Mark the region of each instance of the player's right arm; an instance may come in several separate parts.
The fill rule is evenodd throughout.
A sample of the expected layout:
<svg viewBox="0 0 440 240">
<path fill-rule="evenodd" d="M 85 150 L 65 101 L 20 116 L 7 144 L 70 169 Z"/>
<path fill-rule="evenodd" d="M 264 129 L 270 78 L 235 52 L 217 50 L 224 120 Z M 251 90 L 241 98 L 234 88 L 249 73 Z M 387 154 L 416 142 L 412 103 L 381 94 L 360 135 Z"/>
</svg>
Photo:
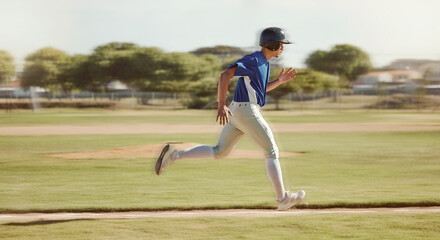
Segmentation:
<svg viewBox="0 0 440 240">
<path fill-rule="evenodd" d="M 222 125 L 224 125 L 229 122 L 229 118 L 228 115 L 232 116 L 232 112 L 230 110 L 226 105 L 226 97 L 230 80 L 231 79 L 233 78 L 237 67 L 236 65 L 227 69 L 223 72 L 221 73 L 218 88 L 218 112 L 216 122 L 218 122 Z"/>
</svg>

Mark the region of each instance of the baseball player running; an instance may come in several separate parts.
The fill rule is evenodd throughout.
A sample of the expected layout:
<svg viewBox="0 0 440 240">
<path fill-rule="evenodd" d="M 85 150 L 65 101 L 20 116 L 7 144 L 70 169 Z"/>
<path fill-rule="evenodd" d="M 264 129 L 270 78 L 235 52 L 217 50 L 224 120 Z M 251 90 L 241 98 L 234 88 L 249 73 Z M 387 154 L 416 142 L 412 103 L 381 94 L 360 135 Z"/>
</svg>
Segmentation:
<svg viewBox="0 0 440 240">
<path fill-rule="evenodd" d="M 271 27 L 263 30 L 260 36 L 260 42 L 261 50 L 245 56 L 228 66 L 226 70 L 221 73 L 218 89 L 218 112 L 216 121 L 224 125 L 216 146 L 201 145 L 179 151 L 175 150 L 171 145 L 165 145 L 156 163 L 155 170 L 159 176 L 165 168 L 179 160 L 185 159 L 204 158 L 220 159 L 228 155 L 241 137 L 245 134 L 254 140 L 265 153 L 267 174 L 275 190 L 279 210 L 286 210 L 301 202 L 305 195 L 303 190 L 293 193 L 285 190 L 279 160 L 279 152 L 270 128 L 260 113 L 260 108 L 264 106 L 266 93 L 287 82 L 295 77 L 296 70 L 292 68 L 282 70 L 277 79 L 269 81 L 270 66 L 269 61 L 273 57 L 278 58 L 284 49 L 284 44 L 292 44 L 287 40 L 283 30 L 276 27 Z M 239 77 L 236 87 L 233 102 L 226 107 L 226 96 L 229 83 L 234 76 Z"/>
</svg>

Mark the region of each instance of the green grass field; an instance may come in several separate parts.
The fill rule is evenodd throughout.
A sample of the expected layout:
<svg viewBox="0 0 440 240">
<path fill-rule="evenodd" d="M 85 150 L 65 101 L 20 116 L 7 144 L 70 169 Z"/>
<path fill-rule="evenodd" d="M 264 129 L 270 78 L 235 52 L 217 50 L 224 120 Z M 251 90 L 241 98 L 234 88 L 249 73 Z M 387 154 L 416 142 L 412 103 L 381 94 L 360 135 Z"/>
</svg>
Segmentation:
<svg viewBox="0 0 440 240">
<path fill-rule="evenodd" d="M 19 110 L 15 111 L 11 114 L 6 114 L 0 111 L 0 127 L 15 126 L 68 125 L 94 125 L 127 124 L 161 123 L 178 124 L 215 124 L 216 111 L 184 110 L 162 111 L 158 110 L 142 111 L 129 111 L 123 110 L 119 111 L 103 110 L 50 109 L 45 109 L 40 113 L 33 113 L 30 111 Z M 276 111 L 269 110 L 264 112 L 265 119 L 270 123 L 357 123 L 380 124 L 415 124 L 419 125 L 432 124 L 438 125 L 440 121 L 440 113 L 428 111 L 402 111 L 368 110 L 347 110 L 343 111 L 335 110 Z"/>
<path fill-rule="evenodd" d="M 122 134 L 118 135 L 54 135 L 32 136 L 0 136 L 0 212 L 104 211 L 133 210 L 230 208 L 275 208 L 274 193 L 267 177 L 263 159 L 184 160 L 167 169 L 163 176 L 157 177 L 153 170 L 155 158 L 119 159 L 62 159 L 45 156 L 52 153 L 81 152 L 102 149 L 164 142 L 170 139 L 207 144 L 215 144 L 219 134 Z M 293 190 L 303 189 L 308 193 L 300 208 L 339 207 L 424 206 L 440 206 L 440 130 L 423 131 L 319 132 L 276 133 L 276 139 L 281 151 L 305 152 L 300 156 L 281 159 L 286 188 Z M 44 239 L 48 236 L 69 239 L 80 238 L 105 239 L 120 238 L 133 239 L 159 236 L 169 222 L 176 228 L 174 232 L 167 232 L 166 238 L 177 239 L 181 236 L 192 236 L 195 240 L 230 234 L 231 238 L 254 239 L 292 239 L 290 234 L 299 233 L 306 239 L 337 239 L 341 238 L 368 239 L 375 235 L 382 235 L 387 239 L 432 239 L 439 235 L 439 214 L 385 214 L 377 216 L 365 215 L 359 216 L 327 215 L 271 218 L 269 223 L 265 218 L 249 219 L 158 219 L 76 221 L 21 225 L 0 225 L 1 233 L 7 238 L 27 238 Z M 0 113 L 0 127 L 54 125 L 89 125 L 167 123 L 171 124 L 190 123 L 215 124 L 215 111 L 167 111 L 127 112 L 90 110 L 86 111 L 57 109 L 36 114 L 24 111 L 8 114 Z M 396 111 L 269 111 L 264 114 L 270 123 L 358 123 L 420 125 L 439 125 L 440 113 Z M 246 137 L 237 145 L 239 149 L 257 149 L 256 145 Z"/>
<path fill-rule="evenodd" d="M 27 223 L 19 222 L 0 225 L 0 231 L 3 239 L 98 239 L 215 239 L 314 239 L 397 239 L 401 240 L 436 239 L 440 236 L 440 213 L 422 214 L 397 213 L 393 214 L 329 215 L 325 214 L 267 218 L 263 217 L 255 218 L 241 218 L 237 217 L 223 218 L 173 218 L 106 220 L 44 221 L 39 221 Z"/>
<path fill-rule="evenodd" d="M 114 209 L 200 208 L 260 207 L 273 208 L 273 195 L 271 186 L 266 176 L 264 160 L 251 159 L 197 160 L 182 161 L 171 167 L 160 178 L 153 173 L 154 159 L 112 159 L 70 160 L 47 157 L 46 153 L 73 152 L 161 142 L 167 140 L 171 136 L 119 135 L 110 135 L 84 136 L 15 136 L 1 137 L 1 149 L 7 149 L 7 154 L 0 156 L 0 187 L 1 191 L 0 204 L 2 211 L 15 210 Z M 438 146 L 439 132 L 379 132 L 377 133 L 311 133 L 279 134 L 278 139 L 284 151 L 307 152 L 300 156 L 281 159 L 286 187 L 293 190 L 301 188 L 308 192 L 306 203 L 323 207 L 335 205 L 344 206 L 357 205 L 378 206 L 396 203 L 419 205 L 425 203 L 440 204 L 440 196 L 438 190 L 440 166 L 439 162 L 440 150 Z M 172 137 L 185 141 L 192 141 L 204 143 L 215 143 L 216 136 L 212 134 L 190 136 L 178 135 Z M 246 138 L 237 147 L 247 149 L 256 149 L 253 143 Z"/>
</svg>

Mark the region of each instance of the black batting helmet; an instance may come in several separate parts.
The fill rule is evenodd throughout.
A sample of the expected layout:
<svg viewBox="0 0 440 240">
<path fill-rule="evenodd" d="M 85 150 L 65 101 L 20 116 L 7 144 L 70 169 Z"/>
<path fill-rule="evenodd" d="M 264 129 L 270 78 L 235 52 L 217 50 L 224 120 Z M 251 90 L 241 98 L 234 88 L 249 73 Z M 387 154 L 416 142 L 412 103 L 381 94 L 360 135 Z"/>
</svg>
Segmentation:
<svg viewBox="0 0 440 240">
<path fill-rule="evenodd" d="M 264 29 L 261 34 L 259 44 L 262 47 L 268 48 L 269 50 L 274 51 L 278 50 L 280 47 L 280 43 L 287 44 L 291 44 L 292 42 L 286 39 L 286 36 L 284 32 L 281 28 L 275 27 L 271 27 Z"/>
</svg>

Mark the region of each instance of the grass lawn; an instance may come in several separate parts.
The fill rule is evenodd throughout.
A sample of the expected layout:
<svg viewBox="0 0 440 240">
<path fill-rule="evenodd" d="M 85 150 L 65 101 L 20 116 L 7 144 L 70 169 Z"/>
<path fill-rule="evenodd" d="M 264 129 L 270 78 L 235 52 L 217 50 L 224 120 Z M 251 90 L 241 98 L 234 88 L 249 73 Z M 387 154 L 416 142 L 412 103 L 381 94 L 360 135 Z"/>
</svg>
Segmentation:
<svg viewBox="0 0 440 240">
<path fill-rule="evenodd" d="M 163 176 L 157 177 L 153 171 L 155 159 L 150 158 L 128 159 L 100 159 L 70 160 L 47 157 L 47 153 L 74 152 L 160 142 L 171 139 L 212 144 L 217 140 L 217 134 L 169 135 L 153 135 L 135 134 L 131 135 L 19 136 L 0 136 L 0 211 L 7 211 L 108 210 L 139 209 L 257 207 L 274 208 L 274 193 L 267 177 L 263 159 L 184 160 L 165 170 Z M 412 131 L 408 132 L 365 132 L 276 134 L 281 151 L 306 152 L 300 156 L 281 159 L 286 188 L 293 190 L 303 189 L 308 193 L 302 207 L 358 206 L 421 205 L 440 205 L 439 185 L 440 181 L 439 143 L 440 131 Z M 244 149 L 257 149 L 256 145 L 245 137 L 237 147 Z"/>
<path fill-rule="evenodd" d="M 121 124 L 165 123 L 174 124 L 215 124 L 216 111 L 212 110 L 185 110 L 163 111 L 158 110 L 142 111 L 117 111 L 93 109 L 86 110 L 68 109 L 44 109 L 42 112 L 34 113 L 25 110 L 15 111 L 10 114 L 4 112 L 0 112 L 0 127 L 17 126 L 60 125 L 98 125 Z M 419 112 L 413 111 L 349 110 L 342 111 L 338 110 L 316 110 L 294 111 L 275 111 L 267 110 L 262 113 L 269 123 L 351 123 L 378 124 L 401 124 L 420 125 L 433 124 L 438 125 L 440 121 L 440 113 L 433 113 L 430 111 Z"/>
<path fill-rule="evenodd" d="M 392 214 L 334 214 L 304 215 L 266 218 L 262 217 L 256 218 L 243 218 L 237 217 L 217 218 L 213 217 L 197 218 L 182 218 L 102 220 L 47 221 L 4 223 L 0 223 L 0 231 L 3 239 L 121 239 L 266 239 L 395 239 L 399 240 L 440 239 L 440 213 L 419 213 L 415 214 L 403 213 L 394 213 Z"/>
<path fill-rule="evenodd" d="M 263 159 L 187 160 L 174 164 L 159 177 L 153 173 L 154 158 L 121 159 L 61 159 L 45 156 L 51 153 L 77 152 L 162 142 L 170 139 L 207 144 L 216 144 L 218 134 L 185 134 L 177 135 L 125 134 L 121 135 L 90 135 L 0 136 L 0 212 L 56 211 L 131 210 L 190 208 L 275 208 L 274 193 L 267 177 Z M 374 206 L 440 205 L 440 147 L 440 131 L 405 131 L 383 132 L 317 132 L 277 133 L 275 137 L 281 151 L 305 152 L 300 156 L 281 159 L 286 188 L 293 190 L 304 189 L 307 193 L 305 202 L 297 207 Z M 17 222 L 0 221 L 0 239 L 342 239 L 440 239 L 440 213 L 382 213 L 378 214 L 326 214 L 271 217 L 229 217 L 129 219 Z M 215 113 L 210 111 L 119 111 L 52 109 L 36 114 L 21 110 L 10 114 L 0 113 L 0 126 L 77 125 L 139 124 L 145 123 L 193 124 L 214 124 Z M 439 125 L 440 113 L 401 111 L 351 111 L 267 111 L 263 114 L 270 123 L 335 123 Z M 236 147 L 242 149 L 257 149 L 256 145 L 246 137 Z"/>
</svg>

